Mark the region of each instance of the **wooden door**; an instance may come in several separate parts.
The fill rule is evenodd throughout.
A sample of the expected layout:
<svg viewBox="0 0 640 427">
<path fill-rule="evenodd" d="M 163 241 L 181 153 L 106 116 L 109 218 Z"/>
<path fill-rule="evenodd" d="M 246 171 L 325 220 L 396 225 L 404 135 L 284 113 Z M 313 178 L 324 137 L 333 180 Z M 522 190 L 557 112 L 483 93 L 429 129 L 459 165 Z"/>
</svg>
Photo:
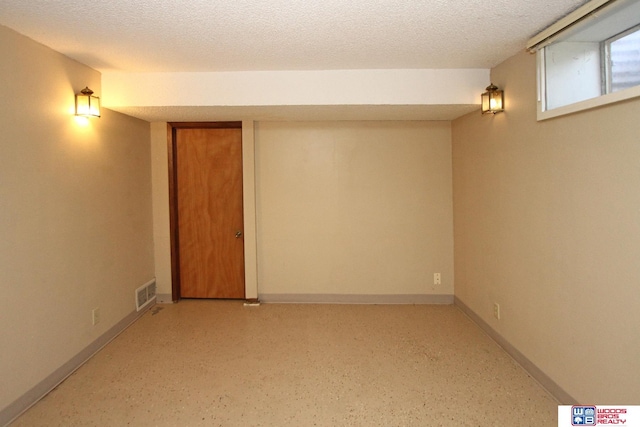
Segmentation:
<svg viewBox="0 0 640 427">
<path fill-rule="evenodd" d="M 242 130 L 238 128 L 187 128 L 175 130 L 175 156 L 177 205 L 180 296 L 184 298 L 233 298 L 240 299 L 245 297 L 242 187 Z"/>
</svg>

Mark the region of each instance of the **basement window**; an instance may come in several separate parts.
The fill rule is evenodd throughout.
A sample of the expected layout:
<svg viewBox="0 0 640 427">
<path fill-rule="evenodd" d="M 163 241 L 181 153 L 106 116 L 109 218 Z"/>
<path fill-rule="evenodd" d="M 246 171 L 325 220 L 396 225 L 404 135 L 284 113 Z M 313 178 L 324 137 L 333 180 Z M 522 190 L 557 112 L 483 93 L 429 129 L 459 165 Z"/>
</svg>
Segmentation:
<svg viewBox="0 0 640 427">
<path fill-rule="evenodd" d="M 609 39 L 604 44 L 604 49 L 606 61 L 606 75 L 607 93 L 615 92 L 640 85 L 640 26 L 635 27 Z"/>
<path fill-rule="evenodd" d="M 593 0 L 572 13 L 530 40 L 526 48 L 537 54 L 538 70 L 538 121 L 640 96 L 640 0 Z"/>
</svg>

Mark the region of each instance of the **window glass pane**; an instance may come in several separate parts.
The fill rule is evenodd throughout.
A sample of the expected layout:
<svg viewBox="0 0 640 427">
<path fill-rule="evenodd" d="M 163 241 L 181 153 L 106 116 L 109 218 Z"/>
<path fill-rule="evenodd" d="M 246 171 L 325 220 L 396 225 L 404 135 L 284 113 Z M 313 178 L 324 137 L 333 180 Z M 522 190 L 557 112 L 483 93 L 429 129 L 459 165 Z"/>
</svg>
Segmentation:
<svg viewBox="0 0 640 427">
<path fill-rule="evenodd" d="M 546 109 L 552 109 L 596 97 L 602 94 L 601 62 L 600 43 L 596 42 L 587 43 L 577 42 L 559 42 L 544 48 L 545 60 L 546 96 Z"/>
<path fill-rule="evenodd" d="M 611 91 L 614 92 L 635 86 L 640 85 L 640 29 L 614 41 L 610 45 L 611 75 Z"/>
</svg>

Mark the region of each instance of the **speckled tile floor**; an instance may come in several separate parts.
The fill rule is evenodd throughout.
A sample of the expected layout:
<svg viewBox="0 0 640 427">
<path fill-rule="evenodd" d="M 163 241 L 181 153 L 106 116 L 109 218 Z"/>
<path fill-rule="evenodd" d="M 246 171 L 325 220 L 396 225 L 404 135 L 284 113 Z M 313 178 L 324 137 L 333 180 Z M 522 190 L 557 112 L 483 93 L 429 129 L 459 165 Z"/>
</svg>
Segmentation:
<svg viewBox="0 0 640 427">
<path fill-rule="evenodd" d="M 557 403 L 515 362 L 454 306 L 402 305 L 285 305 L 267 304 L 257 307 L 244 307 L 240 301 L 184 300 L 176 305 L 157 305 L 48 395 L 14 422 L 11 426 L 417 426 L 557 426 Z"/>
</svg>

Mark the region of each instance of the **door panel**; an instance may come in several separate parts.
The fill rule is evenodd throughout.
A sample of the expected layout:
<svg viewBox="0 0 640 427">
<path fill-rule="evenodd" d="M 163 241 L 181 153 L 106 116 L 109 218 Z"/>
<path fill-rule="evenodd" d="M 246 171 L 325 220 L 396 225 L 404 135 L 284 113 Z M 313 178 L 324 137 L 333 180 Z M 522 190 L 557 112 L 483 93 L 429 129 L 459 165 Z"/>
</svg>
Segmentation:
<svg viewBox="0 0 640 427">
<path fill-rule="evenodd" d="M 242 129 L 197 128 L 176 129 L 176 164 L 179 267 L 180 273 L 180 296 L 184 298 L 244 298 L 244 264 L 242 182 Z"/>
</svg>

